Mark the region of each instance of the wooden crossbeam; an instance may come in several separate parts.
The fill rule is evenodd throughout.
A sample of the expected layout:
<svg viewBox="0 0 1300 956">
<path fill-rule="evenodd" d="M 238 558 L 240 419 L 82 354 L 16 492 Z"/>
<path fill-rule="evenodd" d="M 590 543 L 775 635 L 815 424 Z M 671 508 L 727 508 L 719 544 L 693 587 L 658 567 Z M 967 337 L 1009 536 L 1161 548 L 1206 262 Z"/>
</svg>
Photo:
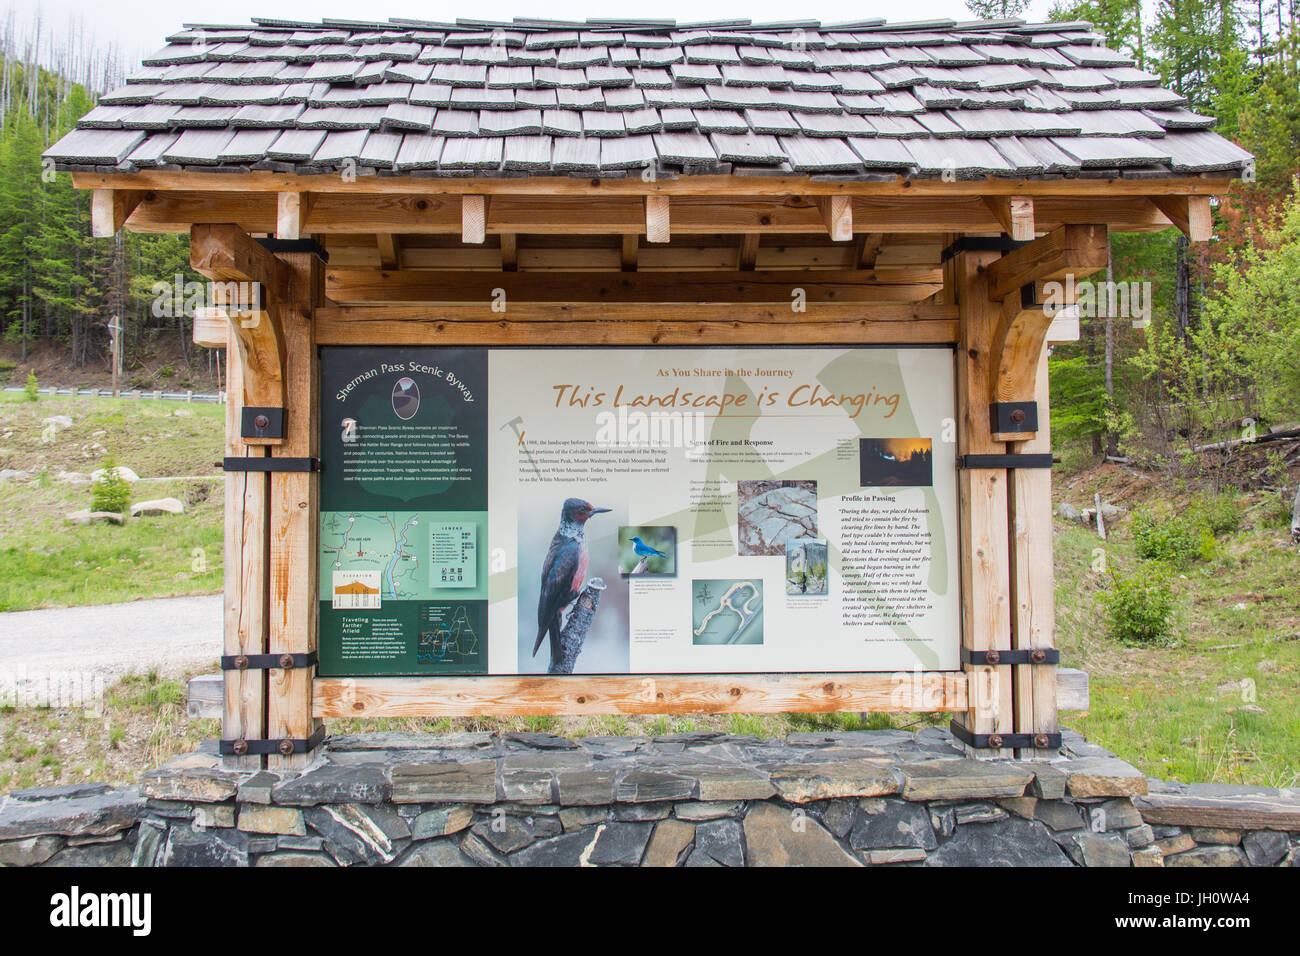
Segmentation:
<svg viewBox="0 0 1300 956">
<path fill-rule="evenodd" d="M 1068 274 L 1080 278 L 1106 267 L 1109 255 L 1106 225 L 1065 225 L 1053 230 L 1046 235 L 1001 257 L 987 266 L 988 294 L 991 299 L 999 300 L 1019 291 L 1023 285 L 1041 280 L 1064 279 Z"/>
<path fill-rule="evenodd" d="M 1154 196 L 1150 199 L 1162 213 L 1192 242 L 1200 242 L 1210 239 L 1213 231 L 1211 210 L 1209 196 Z"/>
<path fill-rule="evenodd" d="M 314 682 L 314 714 L 322 718 L 370 718 L 461 715 L 585 715 L 623 713 L 739 713 L 903 711 L 908 712 L 963 710 L 967 705 L 966 678 L 962 674 L 933 672 L 902 688 L 893 674 L 743 674 L 667 675 L 650 679 L 655 691 L 646 695 L 646 678 L 640 676 L 600 675 L 529 677 L 319 678 Z"/>
<path fill-rule="evenodd" d="M 866 233 L 860 236 L 856 259 L 858 268 L 867 269 L 872 269 L 875 265 L 880 252 L 884 237 L 882 233 Z"/>
<path fill-rule="evenodd" d="M 196 225 L 190 233 L 191 268 L 214 281 L 215 306 L 225 308 L 241 358 L 244 405 L 262 407 L 285 407 L 285 348 L 279 309 L 287 299 L 291 276 L 284 264 L 235 225 Z M 279 439 L 250 439 L 246 443 L 279 444 Z"/>
<path fill-rule="evenodd" d="M 373 269 L 334 269 L 326 271 L 327 298 L 339 304 L 433 302 L 488 306 L 503 288 L 510 307 L 523 302 L 555 303 L 590 302 L 654 304 L 679 302 L 766 303 L 789 308 L 798 288 L 806 302 L 910 303 L 922 301 L 942 287 L 941 270 L 929 267 L 902 268 L 877 272 L 860 270 L 805 272 L 592 273 L 582 272 L 540 272 L 505 275 L 474 271 L 384 271 Z"/>
<path fill-rule="evenodd" d="M 956 308 L 951 306 L 917 305 L 867 305 L 856 303 L 809 303 L 805 313 L 792 313 L 788 305 L 676 303 L 656 305 L 648 319 L 645 305 L 609 303 L 518 303 L 511 300 L 506 315 L 492 314 L 488 307 L 433 303 L 401 306 L 324 306 L 316 311 L 318 345 L 574 345 L 724 345 L 749 341 L 776 344 L 953 344 L 957 337 Z"/>
<path fill-rule="evenodd" d="M 137 206 L 144 200 L 146 193 L 140 190 L 118 189 L 94 189 L 91 199 L 92 236 L 98 238 L 112 237 L 121 229 Z"/>
<path fill-rule="evenodd" d="M 883 181 L 842 182 L 811 179 L 807 176 L 761 177 L 700 175 L 650 181 L 635 177 L 608 179 L 545 177 L 439 179 L 433 188 L 428 179 L 409 177 L 360 177 L 348 183 L 341 177 L 313 176 L 311 182 L 313 192 L 371 193 L 427 193 L 432 190 L 446 195 L 479 194 L 499 196 L 684 195 L 746 194 L 775 196 L 812 195 L 980 197 L 986 195 L 1074 196 L 1221 195 L 1231 186 L 1232 176 L 1191 176 L 1162 179 L 1107 178 L 1026 180 L 1022 179 L 920 180 L 899 176 Z M 132 188 L 158 190 L 174 189 L 230 192 L 302 190 L 301 175 L 260 170 L 243 174 L 152 170 L 130 173 L 72 172 L 73 184 L 79 188 Z"/>
<path fill-rule="evenodd" d="M 1006 234 L 1016 241 L 1028 241 L 1033 239 L 1035 235 L 1034 204 L 1032 197 L 1026 196 L 985 196 L 984 201 L 999 223 Z"/>
<path fill-rule="evenodd" d="M 853 209 L 851 197 L 843 195 L 817 197 L 817 204 L 828 233 L 832 241 L 847 241 L 852 239 L 854 229 L 853 222 Z"/>
<path fill-rule="evenodd" d="M 370 234 L 379 233 L 462 235 L 466 223 L 460 196 L 435 193 L 347 193 L 313 192 L 309 227 L 312 234 Z M 485 234 L 572 235 L 645 234 L 647 226 L 645 198 L 614 195 L 504 196 L 492 196 L 490 221 L 484 226 Z M 671 234 L 827 234 L 827 225 L 815 196 L 730 195 L 673 197 L 671 209 Z M 852 197 L 850 205 L 854 233 L 997 233 L 1005 229 L 980 195 L 946 197 L 920 196 Z M 141 202 L 126 227 L 138 232 L 181 232 L 200 222 L 235 222 L 250 232 L 273 232 L 277 225 L 277 200 L 273 194 L 187 191 L 159 192 Z M 1170 222 L 1147 197 L 1038 197 L 1034 202 L 1035 227 L 1044 232 L 1081 219 L 1106 223 L 1121 231 L 1155 231 L 1167 229 Z"/>
<path fill-rule="evenodd" d="M 480 195 L 463 195 L 461 199 L 461 232 L 462 242 L 468 244 L 480 244 L 484 242 L 487 235 L 488 197 Z"/>
<path fill-rule="evenodd" d="M 739 259 L 739 268 L 743 271 L 751 271 L 755 269 L 762 234 L 756 233 L 745 233 L 742 238 Z"/>
<path fill-rule="evenodd" d="M 670 241 L 671 235 L 669 198 L 664 196 L 646 196 L 644 201 L 645 207 L 645 234 L 649 243 L 665 243 Z"/>
</svg>

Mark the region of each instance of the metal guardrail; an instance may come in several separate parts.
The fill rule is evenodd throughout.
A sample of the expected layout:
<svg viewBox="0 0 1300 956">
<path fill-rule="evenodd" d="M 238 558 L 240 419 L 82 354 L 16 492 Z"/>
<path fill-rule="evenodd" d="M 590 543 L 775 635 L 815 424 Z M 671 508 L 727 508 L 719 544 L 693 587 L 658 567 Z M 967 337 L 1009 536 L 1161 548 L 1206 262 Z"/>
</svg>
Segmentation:
<svg viewBox="0 0 1300 956">
<path fill-rule="evenodd" d="M 161 400 L 166 401 L 199 402 L 224 404 L 226 392 L 200 393 L 191 391 L 181 392 L 150 391 L 137 389 L 119 391 L 118 398 Z M 111 389 L 101 389 L 95 388 L 83 389 L 43 387 L 37 389 L 37 394 L 49 396 L 108 398 L 113 397 Z M 2 389 L 6 392 L 25 392 L 26 388 L 19 386 L 7 386 Z"/>
</svg>

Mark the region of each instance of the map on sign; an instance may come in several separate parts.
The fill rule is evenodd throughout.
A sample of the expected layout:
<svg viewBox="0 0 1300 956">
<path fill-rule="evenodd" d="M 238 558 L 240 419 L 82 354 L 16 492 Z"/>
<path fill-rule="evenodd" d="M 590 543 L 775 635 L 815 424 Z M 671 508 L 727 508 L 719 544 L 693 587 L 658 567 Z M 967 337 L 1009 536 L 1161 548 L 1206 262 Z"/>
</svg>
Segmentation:
<svg viewBox="0 0 1300 956">
<path fill-rule="evenodd" d="M 416 600 L 432 596 L 428 570 L 430 559 L 429 521 L 423 513 L 386 511 L 382 512 L 323 512 L 320 540 L 320 559 L 322 570 L 329 572 L 378 572 L 378 584 L 382 600 Z"/>
</svg>

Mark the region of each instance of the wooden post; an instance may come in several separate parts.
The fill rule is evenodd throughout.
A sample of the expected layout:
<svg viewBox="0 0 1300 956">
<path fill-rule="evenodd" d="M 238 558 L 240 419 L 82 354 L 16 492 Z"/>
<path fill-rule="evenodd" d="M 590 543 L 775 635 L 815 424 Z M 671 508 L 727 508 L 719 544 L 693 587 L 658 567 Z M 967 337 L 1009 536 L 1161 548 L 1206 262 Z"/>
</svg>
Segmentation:
<svg viewBox="0 0 1300 956">
<path fill-rule="evenodd" d="M 1013 644 L 1016 649 L 1054 648 L 1054 578 L 1052 538 L 1051 470 L 1043 468 L 1017 469 L 1013 473 L 1010 516 L 1012 525 L 1011 582 L 1013 590 Z M 1045 664 L 1014 666 L 1015 728 L 1017 733 L 1049 734 L 1058 732 L 1058 706 L 1056 690 L 1057 666 Z M 1037 362 L 1037 383 L 1035 397 L 1038 407 L 1038 430 L 1031 440 L 1009 446 L 1019 453 L 1051 453 L 1047 349 L 1042 349 Z M 1038 748 L 1020 749 L 1021 757 L 1051 757 L 1056 751 Z"/>
<path fill-rule="evenodd" d="M 266 654 L 268 628 L 266 574 L 267 570 L 269 474 L 257 472 L 230 472 L 225 475 L 224 536 L 224 656 Z M 266 671 L 259 670 L 224 670 L 224 701 L 221 737 L 226 740 L 265 738 Z M 227 325 L 227 348 L 226 455 L 232 457 L 262 457 L 267 453 L 264 446 L 245 445 L 240 436 L 243 401 L 243 369 L 234 329 Z M 262 756 L 248 755 L 223 758 L 227 767 L 240 770 L 257 769 L 263 766 Z"/>
<path fill-rule="evenodd" d="M 976 651 L 1011 649 L 1007 471 L 988 469 L 960 469 L 958 474 L 963 647 Z M 960 336 L 958 354 L 958 454 L 1003 454 L 1007 446 L 992 439 L 989 411 L 990 379 L 996 372 L 991 355 L 998 305 L 990 301 L 988 277 L 982 268 L 998 258 L 995 252 L 959 252 L 946 267 L 947 286 L 956 294 L 960 318 Z M 955 715 L 955 722 L 974 734 L 1010 733 L 1014 722 L 1010 666 L 964 666 L 969 681 L 968 710 Z M 1003 749 L 973 750 L 973 757 L 1010 757 L 1013 751 Z"/>
<path fill-rule="evenodd" d="M 306 653 L 317 650 L 319 477 L 315 472 L 274 472 L 271 477 L 269 581 L 269 654 Z M 281 259 L 292 272 L 288 299 L 280 310 L 285 350 L 285 438 L 274 451 L 276 456 L 319 458 L 319 364 L 316 351 L 314 312 L 323 297 L 324 270 L 321 260 L 312 253 L 282 254 Z M 268 685 L 267 738 L 308 740 L 320 724 L 312 715 L 311 691 L 315 668 L 270 669 Z M 267 763 L 269 769 L 291 769 L 305 766 L 312 756 L 301 750 L 288 756 L 271 755 Z"/>
</svg>

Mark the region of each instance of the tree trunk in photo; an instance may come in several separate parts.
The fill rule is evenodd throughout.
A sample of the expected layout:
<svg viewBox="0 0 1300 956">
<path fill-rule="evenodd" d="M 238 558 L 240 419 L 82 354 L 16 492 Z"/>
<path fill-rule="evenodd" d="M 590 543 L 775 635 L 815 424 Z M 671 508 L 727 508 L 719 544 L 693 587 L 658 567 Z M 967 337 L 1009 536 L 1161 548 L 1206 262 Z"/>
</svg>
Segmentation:
<svg viewBox="0 0 1300 956">
<path fill-rule="evenodd" d="M 1190 325 L 1190 273 L 1187 253 L 1189 240 L 1180 233 L 1176 240 L 1175 295 L 1175 320 L 1180 339 L 1186 340 Z"/>
<path fill-rule="evenodd" d="M 1291 533 L 1293 542 L 1300 543 L 1300 484 L 1298 484 L 1295 498 L 1293 504 L 1291 527 Z"/>
<path fill-rule="evenodd" d="M 591 578 L 577 598 L 560 634 L 561 658 L 558 662 L 552 662 L 548 667 L 548 673 L 557 674 L 572 674 L 589 629 L 593 621 L 602 593 L 607 588 L 601 578 Z"/>
</svg>

